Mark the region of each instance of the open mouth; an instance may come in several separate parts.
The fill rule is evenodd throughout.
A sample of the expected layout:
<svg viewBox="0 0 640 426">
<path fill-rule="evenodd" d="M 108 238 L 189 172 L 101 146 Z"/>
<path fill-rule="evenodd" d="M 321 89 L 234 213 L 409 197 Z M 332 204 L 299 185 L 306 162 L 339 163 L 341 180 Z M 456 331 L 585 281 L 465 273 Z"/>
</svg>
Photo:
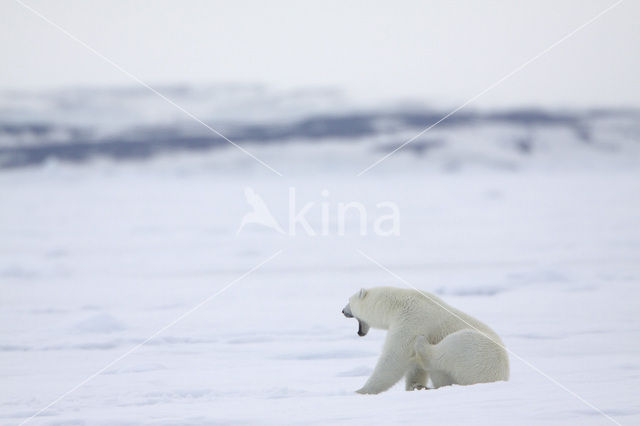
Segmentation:
<svg viewBox="0 0 640 426">
<path fill-rule="evenodd" d="M 369 329 L 369 325 L 363 321 L 358 318 L 356 318 L 358 322 L 358 330 L 357 334 L 362 337 L 366 335 L 368 333 Z M 348 318 L 355 318 L 351 311 L 350 307 L 348 304 L 342 311 L 343 315 Z"/>
<path fill-rule="evenodd" d="M 359 325 L 357 334 L 362 337 L 366 335 L 368 333 L 369 329 L 369 325 L 359 319 L 358 318 L 358 323 Z"/>
</svg>

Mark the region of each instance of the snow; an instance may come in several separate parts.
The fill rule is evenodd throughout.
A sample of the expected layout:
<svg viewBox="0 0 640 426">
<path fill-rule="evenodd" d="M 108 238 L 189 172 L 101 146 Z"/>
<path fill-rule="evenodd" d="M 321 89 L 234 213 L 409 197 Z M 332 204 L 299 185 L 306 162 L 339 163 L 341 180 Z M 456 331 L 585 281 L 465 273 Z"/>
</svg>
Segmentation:
<svg viewBox="0 0 640 426">
<path fill-rule="evenodd" d="M 510 382 L 407 393 L 399 386 L 379 396 L 366 397 L 354 394 L 374 366 L 385 333 L 377 330 L 359 339 L 355 323 L 339 314 L 348 296 L 363 286 L 403 284 L 356 253 L 359 249 L 417 287 L 442 295 L 448 302 L 484 320 L 500 333 L 509 349 L 621 423 L 632 424 L 640 420 L 640 407 L 634 395 L 640 380 L 638 310 L 640 182 L 636 173 L 481 173 L 433 175 L 414 170 L 407 176 L 372 175 L 343 184 L 340 176 L 295 176 L 297 190 L 312 200 L 326 187 L 335 200 L 396 200 L 402 211 L 401 236 L 285 237 L 251 226 L 236 237 L 235 232 L 244 211 L 243 188 L 251 185 L 277 211 L 278 196 L 285 197 L 288 184 L 276 176 L 231 177 L 200 170 L 186 177 L 153 163 L 144 167 L 62 167 L 1 174 L 2 278 L 2 424 L 18 423 L 280 249 L 281 254 L 32 420 L 34 424 L 113 424 L 366 423 L 413 422 L 420 418 L 437 423 L 546 424 L 604 424 L 608 420 L 513 356 Z"/>
<path fill-rule="evenodd" d="M 622 140 L 603 127 L 595 142 L 617 145 L 613 152 L 582 145 L 563 129 L 540 129 L 540 150 L 527 157 L 517 156 L 505 142 L 520 130 L 508 126 L 475 132 L 465 129 L 432 134 L 448 137 L 445 148 L 431 156 L 402 151 L 358 178 L 357 173 L 382 155 L 380 139 L 372 142 L 377 149 L 365 150 L 365 141 L 309 143 L 303 140 L 286 145 L 251 146 L 251 151 L 285 175 L 280 178 L 233 148 L 126 162 L 99 159 L 75 165 L 50 160 L 43 166 L 0 171 L 0 376 L 0 424 L 19 424 L 95 373 L 100 373 L 38 415 L 28 424 L 275 424 L 378 424 L 431 422 L 435 424 L 607 424 L 612 422 L 589 403 L 623 425 L 640 423 L 637 389 L 640 384 L 640 225 L 639 152 L 634 134 Z M 401 384 L 376 397 L 354 394 L 373 370 L 385 333 L 374 329 L 364 339 L 356 336 L 357 323 L 340 315 L 348 297 L 360 288 L 381 285 L 403 286 L 403 280 L 418 288 L 438 294 L 450 304 L 483 320 L 499 333 L 511 354 L 511 381 L 406 393 Z M 321 229 L 322 202 L 327 203 L 332 224 L 328 235 L 308 236 L 300 226 L 294 235 L 282 235 L 253 223 L 236 232 L 249 207 L 244 197 L 246 186 L 260 195 L 286 230 L 289 188 L 296 189 L 298 211 L 305 202 L 315 202 L 307 216 L 313 229 Z M 372 232 L 377 202 L 396 202 L 400 212 L 400 236 L 380 237 Z M 368 235 L 360 236 L 357 217 L 348 216 L 346 236 L 336 235 L 336 209 L 339 202 L 361 201 L 368 213 Z M 387 267 L 396 277 L 369 261 L 361 252 Z M 514 165 L 503 168 L 497 158 Z"/>
</svg>

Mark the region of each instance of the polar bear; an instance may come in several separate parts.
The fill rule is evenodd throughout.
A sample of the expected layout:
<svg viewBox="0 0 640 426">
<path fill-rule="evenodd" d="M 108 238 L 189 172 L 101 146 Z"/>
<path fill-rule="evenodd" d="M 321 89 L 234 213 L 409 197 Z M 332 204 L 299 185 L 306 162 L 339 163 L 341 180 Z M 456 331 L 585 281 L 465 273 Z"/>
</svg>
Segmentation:
<svg viewBox="0 0 640 426">
<path fill-rule="evenodd" d="M 348 318 L 355 317 L 359 322 L 358 335 L 365 336 L 370 327 L 388 330 L 382 353 L 371 376 L 358 392 L 362 394 L 376 394 L 387 390 L 405 376 L 405 390 L 427 389 L 427 382 L 430 377 L 434 388 L 455 384 L 464 385 L 509 380 L 509 363 L 507 351 L 496 333 L 486 325 L 474 318 L 448 305 L 438 297 L 422 291 L 389 287 L 378 287 L 369 289 L 362 289 L 351 297 L 342 312 Z"/>
</svg>

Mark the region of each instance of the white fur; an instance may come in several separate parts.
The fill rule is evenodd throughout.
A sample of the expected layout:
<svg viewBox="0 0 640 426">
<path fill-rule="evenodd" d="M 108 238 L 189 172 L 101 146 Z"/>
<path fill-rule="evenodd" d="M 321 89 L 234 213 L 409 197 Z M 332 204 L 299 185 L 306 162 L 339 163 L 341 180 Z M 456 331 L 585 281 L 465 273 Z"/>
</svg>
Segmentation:
<svg viewBox="0 0 640 426">
<path fill-rule="evenodd" d="M 351 297 L 346 308 L 358 319 L 375 328 L 388 330 L 382 353 L 372 375 L 358 392 L 365 394 L 376 394 L 387 390 L 405 376 L 407 390 L 425 389 L 430 378 L 435 388 L 453 384 L 468 385 L 509 379 L 509 363 L 507 353 L 498 335 L 486 325 L 472 317 L 450 306 L 435 296 L 425 292 L 389 287 L 379 287 L 360 291 Z"/>
</svg>

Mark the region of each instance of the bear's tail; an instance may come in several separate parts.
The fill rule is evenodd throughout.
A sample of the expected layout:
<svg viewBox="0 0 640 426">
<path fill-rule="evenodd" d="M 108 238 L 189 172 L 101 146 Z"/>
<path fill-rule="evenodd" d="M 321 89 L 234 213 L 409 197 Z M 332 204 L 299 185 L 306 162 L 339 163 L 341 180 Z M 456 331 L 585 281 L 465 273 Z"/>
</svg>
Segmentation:
<svg viewBox="0 0 640 426">
<path fill-rule="evenodd" d="M 421 368 L 425 370 L 429 370 L 430 365 L 430 361 L 432 357 L 432 347 L 424 336 L 420 335 L 421 336 L 417 336 L 415 341 L 414 346 L 416 361 Z"/>
</svg>

